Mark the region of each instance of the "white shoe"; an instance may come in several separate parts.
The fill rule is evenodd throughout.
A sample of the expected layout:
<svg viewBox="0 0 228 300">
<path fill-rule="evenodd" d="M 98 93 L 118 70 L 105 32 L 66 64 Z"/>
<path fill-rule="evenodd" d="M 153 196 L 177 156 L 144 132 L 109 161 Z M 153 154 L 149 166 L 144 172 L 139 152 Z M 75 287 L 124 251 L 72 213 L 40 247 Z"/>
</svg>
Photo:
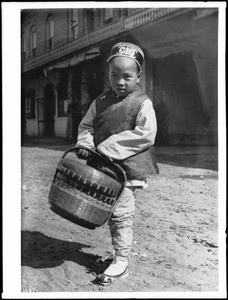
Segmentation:
<svg viewBox="0 0 228 300">
<path fill-rule="evenodd" d="M 128 277 L 129 276 L 128 265 L 128 258 L 126 257 L 116 256 L 115 258 L 108 268 L 101 274 L 97 276 L 98 282 L 103 285 L 106 285 L 112 283 L 114 280 L 119 279 L 123 279 Z"/>
</svg>

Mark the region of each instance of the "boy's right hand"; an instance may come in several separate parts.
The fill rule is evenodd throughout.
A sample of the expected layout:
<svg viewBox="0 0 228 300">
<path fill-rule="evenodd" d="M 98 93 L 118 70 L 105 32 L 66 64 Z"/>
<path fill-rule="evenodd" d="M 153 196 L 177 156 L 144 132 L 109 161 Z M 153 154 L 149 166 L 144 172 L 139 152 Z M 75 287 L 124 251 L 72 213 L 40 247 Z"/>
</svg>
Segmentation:
<svg viewBox="0 0 228 300">
<path fill-rule="evenodd" d="M 93 154 L 89 151 L 85 149 L 79 148 L 81 149 L 78 149 L 75 151 L 77 156 L 79 157 L 77 158 L 86 159 L 87 159 L 91 157 L 92 155 Z"/>
</svg>

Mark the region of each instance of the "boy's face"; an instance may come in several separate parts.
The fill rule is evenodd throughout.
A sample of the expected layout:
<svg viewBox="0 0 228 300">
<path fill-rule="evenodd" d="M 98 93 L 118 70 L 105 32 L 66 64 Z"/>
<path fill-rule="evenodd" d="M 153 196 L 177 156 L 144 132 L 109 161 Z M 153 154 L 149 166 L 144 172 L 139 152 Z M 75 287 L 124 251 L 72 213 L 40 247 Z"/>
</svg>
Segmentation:
<svg viewBox="0 0 228 300">
<path fill-rule="evenodd" d="M 114 57 L 109 63 L 109 81 L 112 88 L 117 95 L 121 96 L 125 96 L 135 89 L 134 88 L 139 81 L 140 79 L 140 73 L 138 72 L 138 68 L 136 62 L 135 63 L 132 59 L 125 57 Z"/>
</svg>

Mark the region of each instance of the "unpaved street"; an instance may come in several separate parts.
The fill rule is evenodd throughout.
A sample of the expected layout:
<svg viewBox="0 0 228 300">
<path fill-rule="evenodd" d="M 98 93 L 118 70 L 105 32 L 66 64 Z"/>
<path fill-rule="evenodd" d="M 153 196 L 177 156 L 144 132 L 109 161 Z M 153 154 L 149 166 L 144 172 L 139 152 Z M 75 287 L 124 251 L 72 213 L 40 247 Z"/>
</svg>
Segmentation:
<svg viewBox="0 0 228 300">
<path fill-rule="evenodd" d="M 57 164 L 63 152 L 70 146 L 50 143 L 43 144 L 25 143 L 22 147 L 22 200 L 21 207 L 22 225 L 21 229 L 22 245 L 22 292 L 153 292 L 180 291 L 191 292 L 195 291 L 210 292 L 218 290 L 218 188 L 217 154 L 215 149 L 199 148 L 184 148 L 180 149 L 158 148 L 157 151 L 160 174 L 149 181 L 149 188 L 137 192 L 135 223 L 134 243 L 130 259 L 130 275 L 127 279 L 116 282 L 107 287 L 99 286 L 94 282 L 95 276 L 104 270 L 93 265 L 93 261 L 96 255 L 102 255 L 104 251 L 110 250 L 110 238 L 107 225 L 91 230 L 76 225 L 60 217 L 50 210 L 48 202 L 48 195 Z"/>
</svg>

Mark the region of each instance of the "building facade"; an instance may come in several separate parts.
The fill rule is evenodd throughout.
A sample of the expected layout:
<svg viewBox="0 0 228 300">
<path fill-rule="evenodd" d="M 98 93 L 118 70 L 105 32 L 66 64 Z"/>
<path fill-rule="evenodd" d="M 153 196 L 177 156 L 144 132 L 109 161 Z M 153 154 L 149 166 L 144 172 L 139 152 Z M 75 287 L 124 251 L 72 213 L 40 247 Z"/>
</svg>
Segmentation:
<svg viewBox="0 0 228 300">
<path fill-rule="evenodd" d="M 154 106 L 158 123 L 157 145 L 216 145 L 218 136 L 218 109 L 217 86 L 218 52 L 218 8 L 82 8 L 80 9 L 30 9 L 21 11 L 21 119 L 22 137 L 37 136 L 50 136 L 63 137 L 76 142 L 78 125 L 85 114 L 90 104 L 100 93 L 109 88 L 106 60 L 111 47 L 120 40 L 135 43 L 141 47 L 145 54 L 145 61 L 143 65 L 143 75 L 140 82 L 142 90 L 149 96 Z"/>
</svg>

